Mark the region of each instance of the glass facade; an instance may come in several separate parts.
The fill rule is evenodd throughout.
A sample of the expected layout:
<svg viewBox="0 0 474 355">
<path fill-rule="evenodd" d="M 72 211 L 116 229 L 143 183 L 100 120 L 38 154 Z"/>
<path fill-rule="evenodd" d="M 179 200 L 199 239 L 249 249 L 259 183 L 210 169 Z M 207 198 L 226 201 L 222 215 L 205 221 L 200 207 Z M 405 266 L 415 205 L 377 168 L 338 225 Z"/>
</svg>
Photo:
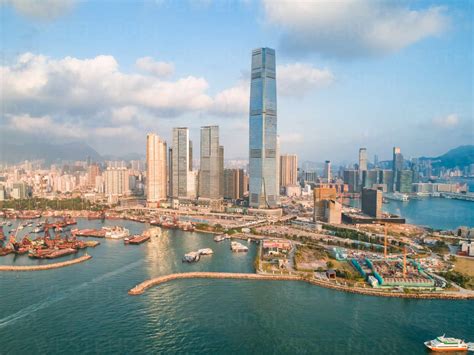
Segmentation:
<svg viewBox="0 0 474 355">
<path fill-rule="evenodd" d="M 214 199 L 218 199 L 223 197 L 223 188 L 222 183 L 223 177 L 223 148 L 219 143 L 219 126 L 203 126 L 201 129 L 200 162 L 201 161 L 199 179 L 199 197 Z"/>
<path fill-rule="evenodd" d="M 251 207 L 262 208 L 273 208 L 279 206 L 279 177 L 278 170 L 279 157 L 277 137 L 277 110 L 275 56 L 275 50 L 268 48 L 260 48 L 252 52 L 251 84 L 250 101 L 249 132 L 249 202 Z"/>
</svg>

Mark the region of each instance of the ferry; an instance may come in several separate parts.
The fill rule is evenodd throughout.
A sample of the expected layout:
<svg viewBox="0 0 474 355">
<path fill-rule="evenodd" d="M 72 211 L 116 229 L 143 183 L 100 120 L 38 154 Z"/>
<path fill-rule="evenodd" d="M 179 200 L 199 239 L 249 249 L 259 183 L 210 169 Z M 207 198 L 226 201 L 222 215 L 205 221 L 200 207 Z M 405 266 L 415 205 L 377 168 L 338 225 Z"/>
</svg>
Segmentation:
<svg viewBox="0 0 474 355">
<path fill-rule="evenodd" d="M 200 254 L 197 252 L 190 252 L 186 254 L 185 254 L 182 260 L 184 262 L 189 262 L 187 263 L 195 262 L 199 261 L 200 257 Z"/>
<path fill-rule="evenodd" d="M 386 193 L 384 196 L 385 198 L 389 200 L 402 201 L 404 202 L 409 201 L 409 196 L 406 194 L 401 193 L 397 192 L 393 192 L 395 193 Z"/>
<path fill-rule="evenodd" d="M 463 340 L 454 338 L 449 338 L 442 335 L 433 340 L 427 341 L 424 343 L 426 347 L 432 351 L 437 352 L 465 352 L 469 349 L 468 345 Z"/>
<path fill-rule="evenodd" d="M 199 249 L 197 252 L 201 255 L 209 255 L 213 254 L 213 250 L 210 248 L 202 248 L 204 249 Z"/>
</svg>

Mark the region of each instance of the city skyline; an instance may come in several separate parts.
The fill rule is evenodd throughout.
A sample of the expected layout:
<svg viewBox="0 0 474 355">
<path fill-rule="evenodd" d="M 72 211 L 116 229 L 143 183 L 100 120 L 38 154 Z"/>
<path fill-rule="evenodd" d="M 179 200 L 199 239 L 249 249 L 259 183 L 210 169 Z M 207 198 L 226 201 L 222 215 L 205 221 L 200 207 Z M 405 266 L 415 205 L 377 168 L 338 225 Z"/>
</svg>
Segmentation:
<svg viewBox="0 0 474 355">
<path fill-rule="evenodd" d="M 472 138 L 472 108 L 469 103 L 471 98 L 472 26 L 463 10 L 470 9 L 467 2 L 448 3 L 441 8 L 438 3 L 429 1 L 408 5 L 397 3 L 390 5 L 379 3 L 374 11 L 393 15 L 395 23 L 404 25 L 413 32 L 413 37 L 396 42 L 388 36 L 371 42 L 360 33 L 355 33 L 352 44 L 345 38 L 332 38 L 331 46 L 320 37 L 314 40 L 318 47 L 305 42 L 303 27 L 297 35 L 289 29 L 299 19 L 304 27 L 305 15 L 297 7 L 288 9 L 285 0 L 274 4 L 265 1 L 229 2 L 224 6 L 214 2 L 187 8 L 165 1 L 160 4 L 124 4 L 112 8 L 103 3 L 76 3 L 58 10 L 55 18 L 44 18 L 39 10 L 2 3 L 5 15 L 6 47 L 1 67 L 7 84 L 3 90 L 4 108 L 1 131 L 5 141 L 85 141 L 102 154 L 144 153 L 145 132 L 156 131 L 167 141 L 171 141 L 171 127 L 188 126 L 191 130 L 191 141 L 199 138 L 198 128 L 209 123 L 221 126 L 221 141 L 228 146 L 226 158 L 244 158 L 248 148 L 245 141 L 234 137 L 247 135 L 249 70 L 246 59 L 253 48 L 263 45 L 275 48 L 279 54 L 278 93 L 282 152 L 297 153 L 301 160 L 323 161 L 329 159 L 336 163 L 357 161 L 356 147 L 367 147 L 368 152 L 378 154 L 381 160 L 389 160 L 391 147 L 400 145 L 406 157 L 438 155 L 458 145 L 469 143 Z M 124 33 L 125 43 L 109 40 L 124 29 L 119 20 L 143 15 L 143 24 L 130 32 L 151 33 L 157 41 L 153 49 L 142 38 L 126 51 L 121 50 L 130 37 Z M 160 19 L 178 12 L 183 16 L 182 34 L 175 34 L 166 40 L 161 35 L 165 28 L 150 21 L 150 15 Z M 171 41 L 181 42 L 181 36 L 191 35 L 204 20 L 210 21 L 198 31 L 200 40 L 182 49 Z M 107 23 L 106 32 L 93 18 L 93 12 L 110 10 L 116 17 Z M 335 5 L 331 27 L 344 26 L 344 5 Z M 65 93 L 63 102 L 55 103 L 49 98 L 60 90 Z M 416 15 L 410 23 L 404 23 L 402 17 L 409 9 Z M 321 27 L 325 20 L 316 16 L 309 26 Z M 295 48 L 285 48 L 285 36 L 294 40 Z M 381 15 L 378 23 L 371 22 L 363 26 L 383 25 L 387 19 Z M 277 35 L 271 28 L 281 24 L 283 34 Z M 221 34 L 215 38 L 213 28 L 220 25 Z M 108 88 L 112 85 L 120 89 L 110 96 Z M 169 19 L 165 22 L 170 28 L 179 24 Z M 126 137 L 129 143 L 124 146 L 116 142 Z M 65 81 L 71 86 L 70 90 L 60 87 Z M 185 59 L 199 55 L 200 62 Z M 67 42 L 60 34 L 67 28 Z M 264 20 L 263 24 L 256 21 L 259 14 Z M 285 10 L 288 18 L 280 16 Z M 431 27 L 422 24 L 429 20 Z M 361 49 L 355 52 L 354 43 Z M 252 28 L 252 41 L 248 28 Z"/>
</svg>

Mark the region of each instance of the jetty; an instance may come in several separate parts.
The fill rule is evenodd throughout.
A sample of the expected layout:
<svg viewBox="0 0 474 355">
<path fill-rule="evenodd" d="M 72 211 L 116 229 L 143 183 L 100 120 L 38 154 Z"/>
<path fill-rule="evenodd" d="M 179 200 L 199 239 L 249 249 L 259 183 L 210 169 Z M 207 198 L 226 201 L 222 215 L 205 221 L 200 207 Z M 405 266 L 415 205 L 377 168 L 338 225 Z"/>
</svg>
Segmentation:
<svg viewBox="0 0 474 355">
<path fill-rule="evenodd" d="M 8 265 L 0 265 L 0 272 L 5 271 L 36 271 L 54 269 L 68 266 L 84 262 L 92 258 L 93 257 L 87 254 L 74 259 L 62 262 L 48 264 L 42 265 L 20 266 Z"/>
<path fill-rule="evenodd" d="M 353 287 L 307 277 L 301 275 L 281 274 L 272 275 L 268 274 L 240 273 L 212 272 L 189 272 L 187 273 L 176 273 L 145 280 L 128 291 L 128 295 L 138 295 L 143 294 L 148 288 L 179 279 L 234 279 L 253 280 L 276 281 L 303 281 L 318 286 L 345 292 L 371 296 L 397 298 L 418 299 L 436 299 L 465 300 L 474 299 L 474 293 L 444 293 L 440 292 L 426 293 L 407 293 L 383 291 L 377 291 L 373 289 L 368 289 L 357 287 Z"/>
</svg>

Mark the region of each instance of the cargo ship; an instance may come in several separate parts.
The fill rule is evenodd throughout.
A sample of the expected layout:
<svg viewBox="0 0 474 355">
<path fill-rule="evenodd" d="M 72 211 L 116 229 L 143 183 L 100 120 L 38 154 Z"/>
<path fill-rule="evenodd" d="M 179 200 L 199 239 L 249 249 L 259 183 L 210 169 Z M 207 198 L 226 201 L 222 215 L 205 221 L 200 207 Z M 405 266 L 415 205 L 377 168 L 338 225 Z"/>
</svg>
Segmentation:
<svg viewBox="0 0 474 355">
<path fill-rule="evenodd" d="M 426 347 L 432 351 L 437 352 L 467 352 L 469 348 L 467 344 L 463 340 L 454 338 L 449 338 L 442 335 L 433 340 L 427 341 L 424 343 Z"/>
</svg>

